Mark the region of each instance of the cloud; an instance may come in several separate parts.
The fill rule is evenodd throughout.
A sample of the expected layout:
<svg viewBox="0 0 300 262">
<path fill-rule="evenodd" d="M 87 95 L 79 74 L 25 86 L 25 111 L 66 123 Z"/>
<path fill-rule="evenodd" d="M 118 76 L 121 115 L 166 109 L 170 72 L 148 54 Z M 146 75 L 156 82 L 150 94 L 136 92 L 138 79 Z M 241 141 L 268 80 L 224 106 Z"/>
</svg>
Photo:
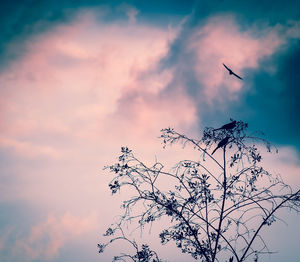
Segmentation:
<svg viewBox="0 0 300 262">
<path fill-rule="evenodd" d="M 134 12 L 128 14 L 132 21 L 104 21 L 94 12 L 86 10 L 77 14 L 71 22 L 59 25 L 43 33 L 28 39 L 25 53 L 0 73 L 0 81 L 2 92 L 0 99 L 1 115 L 0 152 L 14 164 L 0 171 L 1 176 L 14 175 L 12 182 L 2 181 L 0 187 L 11 189 L 0 192 L 1 198 L 9 202 L 21 200 L 41 210 L 66 212 L 66 205 L 71 212 L 62 216 L 50 215 L 47 220 L 30 229 L 28 235 L 22 235 L 17 242 L 19 249 L 33 259 L 51 259 L 58 255 L 61 248 L 71 241 L 94 228 L 96 216 L 87 217 L 82 214 L 88 214 L 99 206 L 106 211 L 105 218 L 101 216 L 100 232 L 109 222 L 115 211 L 119 213 L 118 200 L 110 198 L 107 186 L 110 177 L 101 175 L 103 166 L 115 161 L 120 146 L 128 145 L 142 158 L 153 162 L 156 154 L 161 161 L 175 160 L 192 156 L 194 152 L 185 153 L 181 150 L 159 151 L 161 146 L 157 137 L 161 128 L 170 126 L 190 135 L 199 136 L 199 129 L 212 107 L 206 106 L 216 100 L 219 107 L 226 108 L 229 101 L 237 102 L 243 92 L 247 90 L 239 81 L 229 77 L 220 63 L 225 62 L 240 74 L 250 70 L 259 70 L 263 60 L 272 55 L 284 41 L 278 37 L 277 31 L 267 30 L 260 35 L 253 29 L 242 30 L 231 16 L 219 16 L 208 20 L 201 26 L 185 29 L 186 24 L 182 24 L 182 32 L 177 28 L 171 30 L 150 25 L 134 23 Z M 298 32 L 291 28 L 290 34 L 296 36 Z M 70 215 L 74 211 L 78 212 L 81 216 Z M 30 219 L 35 214 L 25 214 Z"/>
<path fill-rule="evenodd" d="M 298 90 L 295 86 L 299 74 L 295 72 L 299 55 L 299 22 L 295 20 L 287 20 L 270 24 L 264 20 L 254 21 L 250 23 L 241 22 L 240 16 L 231 12 L 223 12 L 200 20 L 194 14 L 187 18 L 175 40 L 170 47 L 167 57 L 161 61 L 164 68 L 171 68 L 174 72 L 174 78 L 169 86 L 173 88 L 177 86 L 183 87 L 196 102 L 199 124 L 214 125 L 219 122 L 226 122 L 231 117 L 249 122 L 251 128 L 265 131 L 272 142 L 299 147 L 299 141 L 297 137 L 299 126 L 296 117 L 298 110 L 296 103 L 299 99 Z M 229 75 L 222 63 L 226 64 L 243 77 L 243 81 Z M 278 121 L 283 124 L 277 125 Z"/>
<path fill-rule="evenodd" d="M 289 20 L 299 20 L 300 16 L 298 11 L 294 7 L 298 5 L 297 0 L 291 0 L 289 5 L 283 5 L 281 0 L 276 0 L 272 1 L 268 0 L 263 0 L 259 2 L 259 6 L 256 1 L 248 1 L 242 2 L 235 0 L 231 0 L 227 1 L 198 1 L 195 6 L 191 22 L 194 24 L 201 23 L 209 17 L 227 14 L 235 14 L 238 20 L 238 23 L 244 27 L 245 26 L 256 24 L 258 22 L 268 23 L 271 27 L 279 23 L 285 24 Z"/>
<path fill-rule="evenodd" d="M 169 126 L 179 128 L 188 132 L 197 132 L 197 125 L 196 105 L 183 88 L 167 89 L 174 77 L 172 69 L 161 69 L 158 64 L 168 51 L 169 44 L 174 38 L 177 31 L 150 26 L 127 23 L 105 23 L 96 19 L 95 13 L 85 11 L 77 15 L 71 23 L 61 25 L 31 39 L 26 46 L 27 52 L 0 74 L 2 93 L 0 100 L 1 114 L 0 148 L 3 153 L 13 163 L 8 170 L 3 170 L 2 175 L 14 174 L 14 179 L 1 183 L 1 187 L 10 189 L 1 192 L 1 196 L 8 201 L 21 199 L 37 206 L 62 211 L 66 204 L 76 211 L 79 202 L 84 209 L 82 213 L 95 208 L 97 200 L 103 196 L 103 190 L 99 190 L 99 184 L 104 188 L 110 179 L 100 177 L 101 168 L 114 159 L 121 146 L 128 145 L 142 154 L 151 155 L 151 161 L 155 153 L 161 147 L 158 138 L 160 129 Z M 103 199 L 101 203 L 106 206 L 107 201 Z"/>
<path fill-rule="evenodd" d="M 275 174 L 280 174 L 284 182 L 291 186 L 294 190 L 295 190 L 299 189 L 300 185 L 300 181 L 299 176 L 300 173 L 299 156 L 297 152 L 294 147 L 289 146 L 289 147 L 285 146 L 287 147 L 280 147 L 279 152 L 279 153 L 275 155 L 273 154 L 265 154 L 265 157 L 264 155 L 266 165 L 270 171 L 271 172 Z"/>
<path fill-rule="evenodd" d="M 122 5 L 121 3 L 121 5 L 117 7 L 117 9 L 123 12 L 127 15 L 129 23 L 135 23 L 136 21 L 136 17 L 139 13 L 139 10 L 135 7 L 131 5 L 123 3 Z"/>
<path fill-rule="evenodd" d="M 246 31 L 241 31 L 235 20 L 231 17 L 217 16 L 219 17 L 213 17 L 207 20 L 205 26 L 195 29 L 188 41 L 188 51 L 195 53 L 195 71 L 196 77 L 200 85 L 203 86 L 205 96 L 207 101 L 223 99 L 219 93 L 227 93 L 227 99 L 232 100 L 231 97 L 238 98 L 234 94 L 240 91 L 243 86 L 243 82 L 229 76 L 227 71 L 223 68 L 222 63 L 224 63 L 240 74 L 246 69 L 254 68 L 258 68 L 260 60 L 268 56 L 272 55 L 283 42 L 280 38 L 274 31 L 270 30 L 258 38 L 254 36 L 254 32 L 251 29 Z"/>
<path fill-rule="evenodd" d="M 67 243 L 78 240 L 83 237 L 88 233 L 97 229 L 99 225 L 99 218 L 94 212 L 85 217 L 75 216 L 68 212 L 61 216 L 50 214 L 46 220 L 32 227 L 27 235 L 14 232 L 13 230 L 7 231 L 4 236 L 0 240 L 0 253 L 5 262 L 11 259 L 15 261 L 29 261 L 44 260 L 42 261 L 52 260 L 57 257 L 61 248 Z M 15 239 L 13 240 L 12 235 L 14 234 Z"/>
<path fill-rule="evenodd" d="M 71 204 L 73 198 L 78 199 L 77 192 L 82 191 L 86 196 L 77 200 L 83 203 L 86 199 L 99 195 L 96 184 L 101 180 L 95 177 L 99 169 L 113 159 L 120 146 L 128 145 L 142 154 L 154 155 L 160 146 L 157 137 L 161 128 L 170 126 L 196 137 L 199 132 L 198 127 L 212 108 L 207 106 L 208 101 L 218 100 L 218 107 L 226 106 L 229 101 L 238 101 L 239 95 L 243 92 L 240 80 L 230 78 L 221 63 L 225 62 L 243 72 L 248 68 L 258 68 L 262 59 L 273 54 L 284 40 L 279 39 L 275 30 L 265 29 L 266 33 L 256 38 L 254 28 L 242 32 L 232 17 L 222 16 L 209 19 L 203 26 L 185 31 L 162 29 L 148 25 L 136 24 L 104 23 L 96 19 L 95 13 L 86 11 L 77 15 L 71 23 L 58 26 L 44 34 L 32 38 L 27 44 L 27 53 L 0 74 L 0 80 L 3 92 L 0 101 L 2 111 L 2 127 L 0 133 L 0 145 L 3 151 L 17 162 L 13 169 L 17 177 L 14 191 L 6 192 L 5 199 L 18 197 L 40 203 L 55 203 L 62 199 Z M 166 60 L 175 56 L 174 47 L 180 39 L 180 45 L 172 65 L 168 66 Z M 26 159 L 39 162 L 38 167 L 33 170 L 26 165 Z M 193 74 L 195 82 L 191 85 L 189 73 Z M 63 183 L 70 184 L 66 191 Z M 54 190 L 58 192 L 54 195 L 50 193 Z"/>
<path fill-rule="evenodd" d="M 280 47 L 286 43 L 286 39 L 281 37 L 279 33 L 282 29 L 278 27 L 263 27 L 259 29 L 255 27 L 242 28 L 237 22 L 237 19 L 232 15 L 220 15 L 209 18 L 198 25 L 190 26 L 190 19 L 183 24 L 181 32 L 173 43 L 167 57 L 163 63 L 166 68 L 172 67 L 175 72 L 175 78 L 172 84 L 178 82 L 182 83 L 192 96 L 197 99 L 200 114 L 208 112 L 215 106 L 215 102 L 219 103 L 216 107 L 222 108 L 229 103 L 238 100 L 242 91 L 249 88 L 248 84 L 249 80 L 245 73 L 246 71 L 260 68 L 261 62 L 276 53 Z M 227 70 L 222 66 L 223 62 L 244 78 L 244 82 L 229 75 Z M 210 109 L 205 109 L 203 105 L 208 105 Z"/>
<path fill-rule="evenodd" d="M 4 139 L 0 139 L 0 144 L 1 148 L 11 150 L 16 153 L 30 158 L 35 157 L 43 156 L 53 158 L 59 158 L 61 153 L 62 152 L 58 152 L 51 147 L 52 146 L 47 146 L 35 145 L 31 143 L 19 141 L 17 140 L 2 138 Z"/>
<path fill-rule="evenodd" d="M 299 66 L 300 49 L 299 40 L 300 29 L 299 23 L 291 22 L 288 26 L 276 25 L 274 30 L 282 40 L 283 44 L 279 48 L 273 55 L 261 61 L 260 67 L 252 71 L 246 71 L 249 76 L 249 84 L 246 91 L 240 93 L 239 99 L 236 103 L 228 104 L 228 110 L 229 114 L 234 115 L 239 118 L 243 119 L 248 122 L 253 129 L 258 129 L 263 130 L 268 138 L 275 143 L 284 146 L 292 146 L 296 148 L 299 155 L 300 143 L 299 136 L 300 126 L 297 120 L 297 116 L 299 112 L 298 102 L 300 98 L 300 93 L 298 88 L 296 88 L 296 83 L 299 82 L 299 75 L 296 71 Z"/>
<path fill-rule="evenodd" d="M 96 127 L 95 132 L 104 127 L 108 116 L 118 110 L 118 100 L 130 90 L 147 89 L 138 93 L 158 93 L 164 87 L 171 77 L 172 72 L 153 73 L 142 80 L 138 79 L 140 74 L 154 66 L 165 53 L 171 36 L 165 31 L 157 28 L 142 26 L 112 24 L 106 25 L 97 22 L 92 14 L 84 14 L 79 16 L 77 21 L 70 25 L 60 26 L 44 35 L 38 36 L 30 41 L 27 47 L 28 51 L 22 58 L 14 63 L 0 75 L 0 81 L 3 87 L 3 95 L 1 101 L 4 117 L 2 133 L 2 144 L 7 147 L 9 146 L 17 152 L 29 156 L 28 152 L 18 148 L 32 145 L 34 152 L 38 149 L 36 142 L 40 145 L 40 139 L 35 140 L 37 136 L 43 139 L 44 147 L 60 151 L 59 144 L 53 145 L 53 139 L 48 139 L 55 136 L 59 141 L 67 137 L 81 136 Z M 158 101 L 152 95 L 152 102 L 158 105 Z M 138 84 L 143 83 L 143 88 Z"/>
</svg>

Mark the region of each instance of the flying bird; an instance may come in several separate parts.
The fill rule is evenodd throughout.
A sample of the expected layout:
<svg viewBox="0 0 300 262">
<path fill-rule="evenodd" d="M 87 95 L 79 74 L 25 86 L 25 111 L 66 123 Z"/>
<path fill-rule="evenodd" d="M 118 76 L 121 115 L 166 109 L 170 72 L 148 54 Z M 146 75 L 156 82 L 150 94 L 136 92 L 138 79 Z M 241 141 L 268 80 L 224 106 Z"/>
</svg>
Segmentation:
<svg viewBox="0 0 300 262">
<path fill-rule="evenodd" d="M 228 70 L 230 75 L 233 75 L 242 80 L 243 80 L 240 76 L 236 74 L 229 68 L 223 63 L 224 67 Z"/>
<path fill-rule="evenodd" d="M 229 137 L 228 136 L 226 137 L 220 141 L 215 149 L 212 153 L 211 155 L 213 155 L 217 149 L 221 148 L 227 145 L 229 140 Z"/>
<path fill-rule="evenodd" d="M 236 125 L 237 122 L 235 120 L 231 122 L 222 126 L 222 127 L 215 129 L 213 130 L 215 131 L 224 129 L 225 130 L 229 130 L 233 129 Z"/>
</svg>

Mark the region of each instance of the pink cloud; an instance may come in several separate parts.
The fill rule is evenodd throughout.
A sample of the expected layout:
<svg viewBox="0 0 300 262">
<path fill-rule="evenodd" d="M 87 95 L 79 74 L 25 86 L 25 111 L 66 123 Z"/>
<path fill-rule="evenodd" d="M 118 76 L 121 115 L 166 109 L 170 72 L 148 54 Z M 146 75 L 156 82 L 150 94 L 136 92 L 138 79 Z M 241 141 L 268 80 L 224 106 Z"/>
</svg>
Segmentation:
<svg viewBox="0 0 300 262">
<path fill-rule="evenodd" d="M 291 186 L 294 190 L 296 190 L 300 188 L 300 171 L 299 158 L 298 154 L 294 148 L 285 146 L 286 147 L 283 147 L 279 148 L 279 153 L 277 154 L 265 154 L 264 158 L 264 162 L 270 171 L 271 172 L 275 174 L 280 174 L 284 182 Z"/>
<path fill-rule="evenodd" d="M 108 24 L 98 22 L 92 13 L 88 12 L 75 18 L 72 23 L 57 27 L 46 33 L 31 39 L 26 53 L 0 74 L 0 82 L 3 92 L 0 99 L 1 115 L 0 146 L 3 151 L 12 153 L 23 159 L 39 160 L 41 156 L 48 160 L 43 162 L 37 167 L 15 163 L 16 176 L 14 184 L 9 186 L 10 190 L 0 191 L 2 200 L 20 199 L 36 206 L 53 210 L 69 208 L 81 214 L 94 210 L 99 206 L 106 211 L 107 217 L 101 219 L 101 228 L 95 228 L 97 216 L 79 217 L 67 213 L 62 216 L 49 216 L 46 221 L 32 228 L 29 235 L 20 239 L 17 244 L 27 257 L 35 259 L 51 259 L 59 253 L 60 248 L 73 238 L 79 237 L 91 230 L 99 232 L 108 225 L 112 216 L 119 212 L 119 202 L 111 198 L 107 186 L 109 178 L 101 175 L 103 166 L 115 161 L 120 146 L 127 145 L 133 148 L 141 158 L 154 162 L 154 154 L 162 161 L 166 160 L 174 162 L 184 157 L 198 157 L 193 150 L 185 151 L 175 148 L 171 150 L 160 151 L 161 147 L 158 137 L 160 129 L 169 126 L 177 128 L 181 132 L 198 135 L 197 99 L 188 95 L 181 83 L 173 83 L 175 69 L 171 68 L 158 71 L 157 67 L 160 60 L 168 54 L 170 41 L 175 37 L 176 32 L 145 25 L 112 23 Z M 249 67 L 254 68 L 258 66 L 259 59 L 272 53 L 279 44 L 276 34 L 270 33 L 258 40 L 251 35 L 251 31 L 242 33 L 230 18 L 223 23 L 219 18 L 208 22 L 203 29 L 199 28 L 188 40 L 188 47 L 192 52 L 196 52 L 196 69 L 200 82 L 204 84 L 206 97 L 210 99 L 215 97 L 222 83 L 231 81 L 224 87 L 233 94 L 242 88 L 240 83 L 229 78 L 224 70 L 218 69 L 222 61 L 239 70 Z M 233 45 L 235 53 L 228 52 Z M 0 184 L 0 188 L 8 187 Z M 250 47 L 244 48 L 245 43 Z"/>
<path fill-rule="evenodd" d="M 23 155 L 27 157 L 32 158 L 43 156 L 54 158 L 59 158 L 62 152 L 59 152 L 52 147 L 50 146 L 37 145 L 33 143 L 16 140 L 12 139 L 0 138 L 0 147 L 7 150 L 11 150 L 18 154 Z"/>
<path fill-rule="evenodd" d="M 91 138 L 92 132 L 97 132 L 105 126 L 105 131 L 108 124 L 108 117 L 118 110 L 118 100 L 129 90 L 145 88 L 151 93 L 159 93 L 171 79 L 171 72 L 165 71 L 154 74 L 141 82 L 139 78 L 140 73 L 154 67 L 161 58 L 168 50 L 168 44 L 173 35 L 165 30 L 147 26 L 129 24 L 121 25 L 117 23 L 111 24 L 100 24 L 91 13 L 86 12 L 82 15 L 78 15 L 74 22 L 68 25 L 59 26 L 48 33 L 33 38 L 28 44 L 26 54 L 13 64 L 0 75 L 0 81 L 5 90 L 0 102 L 3 108 L 3 127 L 0 134 L 3 147 L 13 149 L 17 153 L 26 156 L 36 156 L 38 151 L 49 156 L 57 156 L 62 149 L 55 146 L 49 141 L 49 137 L 57 136 L 62 137 L 84 137 L 91 140 L 99 138 L 101 134 L 97 133 Z M 33 136 L 43 137 L 43 147 L 36 140 Z M 152 101 L 157 104 L 153 95 Z"/>
<path fill-rule="evenodd" d="M 284 39 L 280 38 L 275 29 L 267 28 L 264 33 L 258 36 L 257 29 L 249 29 L 245 31 L 241 30 L 238 25 L 232 17 L 222 16 L 210 18 L 204 26 L 197 29 L 195 31 L 188 40 L 188 49 L 196 54 L 195 63 L 195 68 L 198 81 L 204 86 L 204 92 L 208 101 L 212 99 L 222 100 L 220 92 L 226 90 L 233 98 L 237 98 L 236 94 L 243 86 L 243 82 L 229 75 L 227 70 L 222 66 L 223 62 L 238 74 L 242 75 L 243 69 L 258 68 L 260 60 L 265 57 L 271 55 L 284 43 Z"/>
<path fill-rule="evenodd" d="M 139 135 L 142 139 L 148 139 L 152 140 L 151 137 L 158 133 L 161 128 L 167 127 L 171 126 L 186 131 L 197 122 L 196 110 L 194 102 L 181 91 L 183 90 L 176 90 L 165 95 L 160 95 L 148 93 L 147 91 L 141 91 L 129 93 L 123 97 L 119 104 L 119 109 L 113 116 L 113 122 L 121 124 L 125 129 L 120 128 L 125 131 L 130 128 L 134 128 L 133 136 Z"/>
<path fill-rule="evenodd" d="M 16 163 L 14 167 L 15 171 L 14 183 L 0 186 L 11 189 L 0 192 L 2 199 L 22 199 L 39 206 L 45 206 L 62 209 L 66 204 L 77 210 L 77 204 L 94 209 L 99 198 L 107 191 L 108 179 L 100 177 L 102 167 L 114 159 L 122 145 L 131 146 L 142 154 L 150 154 L 153 161 L 153 156 L 161 146 L 158 138 L 160 129 L 169 126 L 176 127 L 186 131 L 197 130 L 196 103 L 182 89 L 176 88 L 167 93 L 165 89 L 171 83 L 174 73 L 172 69 L 157 70 L 157 63 L 168 53 L 169 44 L 176 32 L 150 26 L 134 24 L 102 23 L 96 20 L 93 13 L 85 12 L 69 24 L 59 26 L 45 33 L 31 39 L 27 47 L 27 52 L 0 74 L 0 81 L 4 91 L 0 99 L 0 104 L 3 108 L 0 135 L 0 146 L 3 151 L 16 156 L 23 161 L 30 160 L 39 161 L 38 167 Z M 107 204 L 105 199 L 100 203 Z M 99 183 L 103 189 L 99 191 Z"/>
<path fill-rule="evenodd" d="M 2 117 L 0 136 L 0 145 L 2 149 L 23 158 L 37 159 L 41 156 L 54 162 L 50 166 L 46 165 L 42 170 L 35 170 L 22 166 L 17 166 L 19 178 L 16 188 L 17 194 L 11 191 L 11 197 L 18 196 L 34 202 L 56 203 L 60 198 L 67 202 L 74 197 L 78 199 L 77 193 L 84 185 L 87 198 L 99 195 L 96 176 L 104 165 L 114 158 L 121 145 L 133 146 L 135 150 L 153 156 L 161 147 L 158 138 L 160 129 L 169 126 L 194 136 L 198 136 L 197 98 L 191 97 L 186 93 L 184 84 L 173 82 L 176 72 L 174 68 L 158 70 L 158 62 L 168 54 L 170 41 L 175 37 L 177 32 L 139 24 L 102 23 L 96 20 L 92 12 L 85 12 L 69 24 L 59 26 L 32 39 L 27 47 L 27 52 L 0 75 L 0 81 L 4 91 L 1 97 Z M 217 95 L 219 89 L 223 87 L 229 92 L 236 93 L 242 87 L 240 80 L 230 78 L 222 67 L 222 62 L 240 70 L 247 67 L 257 68 L 262 57 L 272 54 L 281 42 L 273 31 L 268 31 L 263 37 L 256 39 L 252 30 L 241 32 L 233 19 L 220 17 L 209 20 L 203 28 L 197 28 L 187 40 L 189 50 L 196 53 L 196 69 L 199 82 L 203 83 L 206 95 L 210 100 Z M 62 181 L 71 184 L 68 188 L 64 187 Z M 50 192 L 58 190 L 55 196 Z M 90 170 L 87 176 L 85 170 Z M 26 182 L 26 187 L 21 186 Z"/>
<path fill-rule="evenodd" d="M 30 232 L 27 236 L 19 237 L 13 245 L 12 256 L 18 260 L 22 257 L 22 261 L 45 260 L 52 260 L 58 255 L 59 251 L 65 244 L 67 242 L 81 237 L 85 234 L 97 229 L 98 225 L 98 217 L 94 214 L 84 217 L 80 217 L 72 215 L 70 213 L 66 213 L 62 216 L 49 215 L 47 220 L 31 228 Z"/>
</svg>

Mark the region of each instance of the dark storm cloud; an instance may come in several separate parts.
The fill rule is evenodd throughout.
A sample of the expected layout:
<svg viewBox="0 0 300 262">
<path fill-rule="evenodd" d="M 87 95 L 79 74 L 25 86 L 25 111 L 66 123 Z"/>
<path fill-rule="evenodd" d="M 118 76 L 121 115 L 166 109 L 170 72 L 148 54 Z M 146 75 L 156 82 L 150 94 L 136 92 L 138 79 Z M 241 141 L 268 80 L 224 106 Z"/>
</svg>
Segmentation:
<svg viewBox="0 0 300 262">
<path fill-rule="evenodd" d="M 71 1 L 43 1 L 33 0 L 5 1 L 7 0 L 1 2 L 0 17 L 1 17 L 0 28 L 1 33 L 0 38 L 0 51 L 1 67 L 6 66 L 8 61 L 20 55 L 24 52 L 24 41 L 32 35 L 44 31 L 52 25 L 64 21 L 67 17 L 67 13 L 65 9 Z M 10 45 L 13 41 L 14 45 Z"/>
<path fill-rule="evenodd" d="M 239 103 L 233 103 L 228 105 L 228 115 L 233 115 L 248 122 L 253 129 L 264 131 L 268 139 L 280 145 L 289 145 L 296 146 L 299 153 L 300 147 L 300 120 L 299 122 L 300 108 L 299 104 L 300 98 L 300 76 L 299 72 L 300 64 L 300 40 L 291 39 L 287 47 L 265 60 L 261 61 L 260 67 L 255 71 L 249 72 L 249 76 L 253 75 L 253 81 L 240 98 Z M 220 5 L 220 11 L 225 12 L 225 11 L 234 12 L 237 16 L 242 26 L 267 23 L 273 27 L 277 24 L 286 25 L 292 20 L 300 21 L 300 5 L 299 1 L 289 1 L 288 5 L 280 1 L 246 1 L 232 1 L 230 5 L 228 1 L 223 1 L 223 6 Z M 276 73 L 271 73 L 264 68 L 277 67 Z M 221 116 L 225 118 L 225 114 L 219 111 L 218 114 L 214 114 L 212 109 L 211 114 Z"/>
<path fill-rule="evenodd" d="M 232 13 L 236 15 L 240 22 L 242 26 L 246 25 L 243 23 L 256 23 L 260 21 L 265 21 L 272 25 L 278 23 L 284 23 L 288 20 L 293 19 L 299 19 L 300 17 L 299 0 L 291 0 L 286 3 L 281 0 L 253 0 L 249 1 L 229 0 L 221 0 L 203 1 L 199 0 L 197 3 L 192 21 L 196 23 L 209 16 L 220 14 L 228 13 Z"/>
<path fill-rule="evenodd" d="M 260 130 L 266 132 L 266 138 L 279 145 L 293 145 L 300 151 L 300 123 L 299 119 L 300 109 L 299 103 L 300 99 L 300 76 L 299 72 L 300 64 L 300 55 L 299 32 L 296 37 L 289 38 L 286 44 L 271 56 L 260 60 L 257 70 L 247 70 L 241 73 L 246 77 L 239 99 L 233 102 L 226 92 L 219 93 L 220 97 L 227 98 L 228 103 L 224 106 L 217 103 L 210 104 L 204 100 L 198 102 L 198 108 L 202 121 L 201 126 L 214 125 L 221 122 L 227 122 L 231 116 L 248 122 L 253 130 Z M 190 95 L 194 97 L 196 91 L 201 94 L 203 87 L 197 82 L 193 68 L 194 58 L 193 54 L 186 52 L 186 40 L 193 30 L 204 25 L 209 17 L 230 15 L 234 17 L 241 31 L 253 28 L 256 35 L 252 36 L 258 38 L 265 33 L 264 28 L 275 28 L 279 25 L 283 28 L 277 31 L 280 37 L 285 37 L 287 31 L 290 27 L 290 21 L 300 21 L 300 1 L 289 1 L 287 5 L 281 1 L 228 1 L 216 0 L 214 1 L 198 1 L 192 13 L 186 21 L 179 36 L 172 45 L 167 58 L 161 62 L 166 67 L 176 64 L 177 78 L 185 78 L 184 83 Z M 277 72 L 270 72 L 269 67 L 275 67 Z M 300 30 L 296 25 L 296 30 Z M 174 84 L 178 79 L 174 79 Z"/>
<path fill-rule="evenodd" d="M 16 57 L 20 56 L 24 51 L 25 46 L 24 44 L 29 37 L 44 31 L 55 25 L 68 21 L 76 11 L 82 8 L 97 8 L 109 11 L 104 19 L 110 20 L 118 18 L 127 18 L 123 11 L 118 7 L 125 4 L 133 6 L 138 9 L 146 21 L 152 21 L 156 23 L 165 19 L 170 15 L 177 15 L 181 16 L 189 13 L 193 6 L 194 1 L 174 1 L 170 0 L 164 1 L 144 1 L 132 0 L 128 1 L 116 0 L 61 0 L 57 1 L 39 0 L 14 0 L 16 1 L 1 0 L 0 17 L 0 67 L 5 66 L 7 62 Z M 153 19 L 155 17 L 158 19 Z"/>
<path fill-rule="evenodd" d="M 299 66 L 299 42 L 293 40 L 294 44 L 289 44 L 287 48 L 267 59 L 260 61 L 260 67 L 256 70 L 248 71 L 242 73 L 247 74 L 240 100 L 234 104 L 228 103 L 226 110 L 222 107 L 209 105 L 204 99 L 199 106 L 199 113 L 205 111 L 201 116 L 204 125 L 212 125 L 221 121 L 227 121 L 230 116 L 243 119 L 253 126 L 266 132 L 268 137 L 277 143 L 295 145 L 300 149 L 299 135 L 299 123 L 298 119 L 299 111 L 298 103 L 299 99 L 299 74 L 297 70 Z M 242 31 L 250 27 L 262 28 L 267 25 L 271 27 L 277 24 L 285 25 L 291 20 L 300 21 L 300 6 L 298 0 L 291 0 L 286 4 L 279 0 L 267 1 L 262 0 L 242 1 L 235 0 L 189 1 L 175 1 L 171 0 L 159 1 L 146 1 L 130 0 L 125 3 L 134 7 L 139 10 L 138 19 L 146 22 L 159 23 L 163 21 L 167 24 L 171 21 L 168 17 L 181 17 L 188 16 L 178 37 L 170 47 L 169 55 L 161 62 L 161 68 L 176 66 L 176 75 L 169 87 L 179 82 L 188 89 L 191 96 L 195 96 L 196 90 L 202 88 L 197 81 L 196 73 L 193 68 L 195 62 L 193 53 L 187 51 L 185 47 L 188 36 L 192 34 L 194 29 L 203 25 L 208 17 L 220 15 L 233 15 Z M 1 19 L 0 26 L 1 33 L 0 38 L 0 68 L 7 65 L 6 62 L 22 54 L 25 47 L 24 43 L 28 37 L 46 30 L 53 25 L 68 21 L 76 11 L 82 8 L 99 8 L 110 10 L 105 19 L 109 20 L 116 19 L 127 19 L 125 14 L 119 8 L 125 1 L 91 0 L 80 0 L 74 1 L 70 0 L 52 1 L 29 0 L 9 1 L 1 1 L 0 15 Z M 277 69 L 276 74 L 270 74 L 265 68 L 271 65 L 276 65 Z M 225 91 L 220 96 L 224 97 L 228 96 Z M 259 34 L 261 30 L 255 30 Z"/>
<path fill-rule="evenodd" d="M 300 76 L 299 72 L 300 64 L 300 42 L 299 40 L 291 45 L 288 51 L 277 54 L 268 60 L 264 61 L 261 68 L 267 68 L 273 65 L 277 65 L 278 69 L 277 74 L 272 74 L 267 70 L 260 70 L 249 73 L 253 75 L 252 89 L 242 95 L 238 104 L 228 106 L 229 110 L 238 117 L 244 119 L 250 123 L 256 129 L 265 130 L 266 136 L 276 143 L 283 145 L 295 145 L 300 151 L 300 120 L 299 122 L 300 108 L 299 104 L 300 98 Z"/>
</svg>

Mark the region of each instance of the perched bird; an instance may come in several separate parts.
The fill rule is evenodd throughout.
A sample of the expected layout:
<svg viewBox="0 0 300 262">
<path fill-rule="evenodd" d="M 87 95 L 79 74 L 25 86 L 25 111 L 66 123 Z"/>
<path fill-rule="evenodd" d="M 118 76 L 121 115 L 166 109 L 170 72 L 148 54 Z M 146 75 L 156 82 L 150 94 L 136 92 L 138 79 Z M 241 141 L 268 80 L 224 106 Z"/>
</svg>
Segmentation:
<svg viewBox="0 0 300 262">
<path fill-rule="evenodd" d="M 223 63 L 224 67 L 228 70 L 230 75 L 233 75 L 242 80 L 243 80 L 240 76 L 236 74 L 229 68 Z"/>
<path fill-rule="evenodd" d="M 222 127 L 215 129 L 213 130 L 215 131 L 223 129 L 225 130 L 229 130 L 233 129 L 236 125 L 237 122 L 235 120 L 231 122 L 222 126 Z"/>
<path fill-rule="evenodd" d="M 226 137 L 220 141 L 215 149 L 212 153 L 211 155 L 213 155 L 217 149 L 221 148 L 227 145 L 228 141 L 229 141 L 229 137 Z"/>
</svg>

